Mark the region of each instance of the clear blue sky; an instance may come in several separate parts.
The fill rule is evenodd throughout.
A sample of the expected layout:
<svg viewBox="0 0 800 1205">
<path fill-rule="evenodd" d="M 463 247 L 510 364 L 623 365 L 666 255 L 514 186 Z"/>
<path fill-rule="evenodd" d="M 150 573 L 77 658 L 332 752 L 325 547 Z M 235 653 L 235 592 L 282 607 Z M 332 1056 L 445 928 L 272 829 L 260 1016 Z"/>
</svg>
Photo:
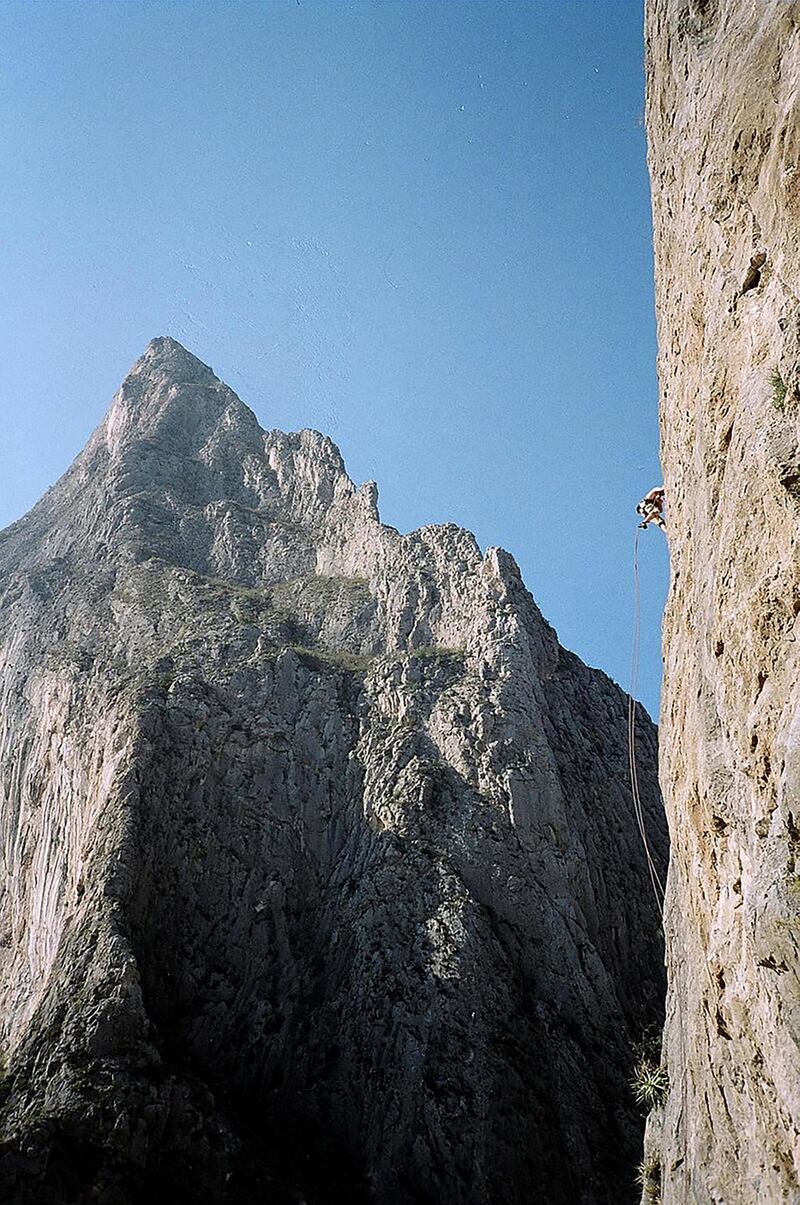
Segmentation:
<svg viewBox="0 0 800 1205">
<path fill-rule="evenodd" d="M 66 467 L 101 417 L 129 365 L 155 334 L 173 334 L 235 388 L 267 427 L 323 429 L 340 444 L 352 478 L 378 480 L 382 518 L 404 531 L 428 522 L 455 521 L 514 552 L 531 591 L 567 646 L 627 686 L 631 637 L 631 551 L 637 499 L 659 479 L 650 216 L 643 127 L 641 0 L 560 0 L 553 2 L 314 3 L 309 0 L 210 3 L 6 2 L 0 9 L 0 315 L 2 420 L 0 526 L 20 516 Z M 668 568 L 663 537 L 649 530 L 642 541 L 643 643 L 640 695 L 651 710 L 656 707 L 660 674 L 659 624 Z"/>
</svg>

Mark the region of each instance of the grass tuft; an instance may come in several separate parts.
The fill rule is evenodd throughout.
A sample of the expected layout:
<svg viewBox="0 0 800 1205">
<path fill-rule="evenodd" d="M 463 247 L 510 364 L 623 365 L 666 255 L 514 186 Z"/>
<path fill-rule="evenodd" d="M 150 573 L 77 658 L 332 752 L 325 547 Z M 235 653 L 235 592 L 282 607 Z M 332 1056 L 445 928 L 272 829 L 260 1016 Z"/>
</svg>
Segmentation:
<svg viewBox="0 0 800 1205">
<path fill-rule="evenodd" d="M 652 1156 L 643 1160 L 637 1169 L 636 1182 L 642 1191 L 644 1205 L 661 1205 L 661 1166 L 658 1159 Z"/>
<path fill-rule="evenodd" d="M 669 1079 L 667 1070 L 648 1055 L 642 1055 L 635 1066 L 631 1085 L 636 1102 L 646 1107 L 648 1111 L 664 1104 L 669 1088 Z"/>
<path fill-rule="evenodd" d="M 409 650 L 409 656 L 413 658 L 438 659 L 445 660 L 457 660 L 462 659 L 465 655 L 465 650 L 462 648 L 452 648 L 443 646 L 427 645 L 418 646 Z"/>
<path fill-rule="evenodd" d="M 316 671 L 333 668 L 358 673 L 363 673 L 369 670 L 374 658 L 370 656 L 351 653 L 345 650 L 333 650 L 296 644 L 289 645 L 305 666 Z"/>
</svg>

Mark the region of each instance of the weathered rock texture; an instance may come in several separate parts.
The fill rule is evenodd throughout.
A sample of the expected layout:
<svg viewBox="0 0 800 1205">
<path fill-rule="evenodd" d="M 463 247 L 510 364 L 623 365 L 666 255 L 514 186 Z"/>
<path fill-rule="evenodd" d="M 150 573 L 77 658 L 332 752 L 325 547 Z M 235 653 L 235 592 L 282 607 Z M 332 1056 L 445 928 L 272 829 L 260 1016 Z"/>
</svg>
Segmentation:
<svg viewBox="0 0 800 1205">
<path fill-rule="evenodd" d="M 662 705 L 662 778 L 673 841 L 667 911 L 668 1002 L 666 1054 L 672 1086 L 664 1112 L 651 1119 L 647 1158 L 656 1162 L 661 1139 L 664 1202 L 745 1204 L 800 1200 L 800 666 L 800 113 L 800 4 L 770 0 L 649 0 L 647 11 L 648 122 L 654 214 L 660 359 L 662 440 L 673 574 L 664 627 L 665 689 Z"/>
<path fill-rule="evenodd" d="M 0 1198 L 12 1202 L 137 1201 L 167 1189 L 175 1201 L 448 1203 L 619 1202 L 629 1199 L 641 1135 L 629 1092 L 630 1044 L 659 1013 L 662 963 L 658 926 L 626 784 L 625 696 L 606 678 L 561 649 L 524 587 L 512 558 L 448 524 L 401 535 L 379 522 L 374 484 L 354 488 L 331 441 L 315 432 L 265 433 L 238 398 L 174 340 L 156 339 L 133 369 L 83 454 L 31 513 L 0 536 L 0 630 L 3 894 L 0 993 L 7 1066 L 0 1155 Z M 655 731 L 641 715 L 639 757 L 654 842 L 664 855 L 665 832 L 655 775 Z"/>
</svg>

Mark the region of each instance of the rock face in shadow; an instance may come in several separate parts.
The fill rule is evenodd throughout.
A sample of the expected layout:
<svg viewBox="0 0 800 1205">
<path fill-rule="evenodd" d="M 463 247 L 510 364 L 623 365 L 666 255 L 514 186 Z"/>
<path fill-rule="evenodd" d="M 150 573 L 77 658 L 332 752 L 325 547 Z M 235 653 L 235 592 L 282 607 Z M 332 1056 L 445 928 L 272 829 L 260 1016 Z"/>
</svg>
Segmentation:
<svg viewBox="0 0 800 1205">
<path fill-rule="evenodd" d="M 512 557 L 447 524 L 402 535 L 379 522 L 375 484 L 353 487 L 334 444 L 317 432 L 265 432 L 235 395 L 173 339 L 155 339 L 134 367 L 84 452 L 27 516 L 0 535 L 0 837 L 3 859 L 0 1000 L 5 1057 L 0 1118 L 0 1197 L 27 1205 L 139 1201 L 156 1192 L 182 1202 L 435 1203 L 621 1202 L 630 1199 L 641 1134 L 629 1087 L 632 1042 L 659 1016 L 663 978 L 659 926 L 627 787 L 624 694 L 561 648 L 524 586 Z M 663 863 L 666 835 L 655 776 L 656 732 L 640 711 L 638 757 L 652 837 Z"/>
<path fill-rule="evenodd" d="M 648 128 L 653 195 L 660 357 L 662 445 L 673 574 L 664 627 L 665 675 L 661 730 L 662 777 L 673 842 L 666 923 L 669 986 L 665 1046 L 672 1088 L 665 1107 L 649 1125 L 648 1159 L 663 1178 L 662 1201 L 742 1205 L 800 1201 L 800 557 L 800 110 L 800 4 L 770 0 L 649 0 L 647 11 Z"/>
</svg>

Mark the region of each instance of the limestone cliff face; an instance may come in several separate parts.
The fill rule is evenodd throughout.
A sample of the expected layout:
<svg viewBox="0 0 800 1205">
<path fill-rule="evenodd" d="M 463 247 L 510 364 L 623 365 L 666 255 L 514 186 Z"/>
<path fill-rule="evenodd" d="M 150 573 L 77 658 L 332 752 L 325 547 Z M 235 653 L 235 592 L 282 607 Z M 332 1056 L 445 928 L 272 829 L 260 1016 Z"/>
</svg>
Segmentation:
<svg viewBox="0 0 800 1205">
<path fill-rule="evenodd" d="M 355 489 L 332 442 L 315 432 L 262 432 L 253 414 L 209 370 L 171 339 L 156 339 L 131 371 L 104 421 L 68 472 L 25 518 L 0 535 L 0 838 L 3 884 L 0 942 L 0 1011 L 5 1067 L 0 1125 L 0 1197 L 20 1203 L 133 1202 L 167 1189 L 174 1201 L 447 1203 L 620 1202 L 629 1199 L 640 1134 L 628 1087 L 631 1044 L 660 1012 L 662 947 L 626 782 L 625 697 L 609 680 L 561 649 L 524 587 L 512 558 L 448 524 L 401 535 L 379 522 L 374 484 Z M 652 726 L 640 716 L 638 760 L 655 845 L 665 855 Z"/>
<path fill-rule="evenodd" d="M 662 780 L 673 839 L 666 930 L 669 983 L 665 1049 L 672 1086 L 664 1112 L 651 1120 L 648 1157 L 656 1162 L 662 1126 L 663 1201 L 726 1204 L 800 1201 L 800 559 L 800 5 L 779 0 L 649 0 L 647 11 L 648 126 L 653 197 L 660 355 L 662 450 L 667 490 L 672 580 L 664 627 L 665 675 L 661 730 Z"/>
</svg>

